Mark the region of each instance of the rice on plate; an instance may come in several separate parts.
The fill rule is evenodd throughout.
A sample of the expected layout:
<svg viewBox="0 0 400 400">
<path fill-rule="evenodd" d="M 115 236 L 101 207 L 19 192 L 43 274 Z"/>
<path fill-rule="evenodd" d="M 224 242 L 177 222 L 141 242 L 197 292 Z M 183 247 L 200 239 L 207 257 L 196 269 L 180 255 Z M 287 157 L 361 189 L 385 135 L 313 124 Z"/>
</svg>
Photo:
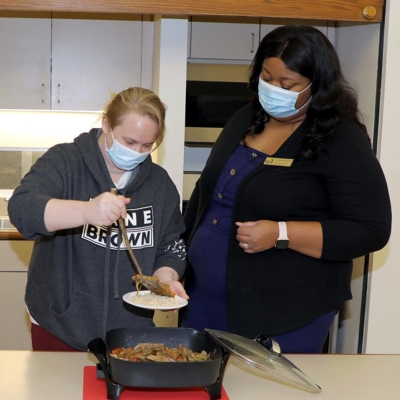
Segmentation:
<svg viewBox="0 0 400 400">
<path fill-rule="evenodd" d="M 150 293 L 138 294 L 141 292 L 136 292 L 136 294 L 132 295 L 130 299 L 134 303 L 142 305 L 150 306 L 161 307 L 173 306 L 177 304 L 175 297 L 171 297 L 161 296 L 155 294 L 151 292 Z"/>
<path fill-rule="evenodd" d="M 185 306 L 188 304 L 188 300 L 185 299 L 177 295 L 173 297 L 163 296 L 157 295 L 153 293 L 148 290 L 141 290 L 127 293 L 123 295 L 123 300 L 127 303 L 132 305 L 136 307 L 154 310 L 175 310 Z"/>
</svg>

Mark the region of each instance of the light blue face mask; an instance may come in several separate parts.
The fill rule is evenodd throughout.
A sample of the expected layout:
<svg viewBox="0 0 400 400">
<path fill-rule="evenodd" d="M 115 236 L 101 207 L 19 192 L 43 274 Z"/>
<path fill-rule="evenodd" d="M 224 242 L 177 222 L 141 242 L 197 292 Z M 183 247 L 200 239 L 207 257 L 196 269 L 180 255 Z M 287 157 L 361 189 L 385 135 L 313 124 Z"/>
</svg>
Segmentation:
<svg viewBox="0 0 400 400">
<path fill-rule="evenodd" d="M 284 118 L 292 116 L 296 114 L 310 102 L 312 95 L 303 106 L 298 109 L 295 108 L 298 96 L 310 87 L 312 83 L 300 92 L 291 91 L 277 87 L 266 82 L 260 77 L 259 80 L 258 91 L 259 101 L 263 108 L 271 117 L 280 118 Z"/>
<path fill-rule="evenodd" d="M 128 171 L 132 170 L 144 161 L 149 156 L 150 152 L 145 152 L 141 153 L 129 148 L 129 147 L 122 145 L 119 141 L 114 138 L 112 131 L 111 132 L 113 143 L 109 149 L 107 146 L 106 139 L 105 142 L 106 151 L 113 163 L 119 168 L 123 170 Z"/>
</svg>

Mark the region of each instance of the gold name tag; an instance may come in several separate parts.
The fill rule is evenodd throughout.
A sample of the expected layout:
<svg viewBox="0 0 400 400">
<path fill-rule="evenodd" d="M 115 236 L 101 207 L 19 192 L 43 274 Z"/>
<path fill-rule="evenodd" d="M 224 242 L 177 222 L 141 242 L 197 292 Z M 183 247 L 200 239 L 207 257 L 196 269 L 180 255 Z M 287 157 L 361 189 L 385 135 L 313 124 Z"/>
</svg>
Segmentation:
<svg viewBox="0 0 400 400">
<path fill-rule="evenodd" d="M 264 162 L 264 165 L 272 165 L 277 166 L 290 167 L 292 164 L 294 159 L 280 158 L 267 157 Z"/>
</svg>

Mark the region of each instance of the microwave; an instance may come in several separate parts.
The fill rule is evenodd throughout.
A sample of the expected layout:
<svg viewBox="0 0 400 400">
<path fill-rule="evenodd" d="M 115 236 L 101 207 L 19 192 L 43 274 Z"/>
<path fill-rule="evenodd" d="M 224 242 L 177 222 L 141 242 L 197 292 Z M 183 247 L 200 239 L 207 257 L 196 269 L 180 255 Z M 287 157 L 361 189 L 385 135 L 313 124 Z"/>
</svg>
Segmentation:
<svg viewBox="0 0 400 400">
<path fill-rule="evenodd" d="M 248 88 L 249 65 L 211 64 L 188 63 L 187 72 L 185 134 L 184 169 L 183 184 L 182 211 L 185 212 L 188 200 L 210 154 L 211 148 L 224 126 L 235 112 L 252 100 L 252 94 Z"/>
<path fill-rule="evenodd" d="M 185 145 L 197 147 L 211 147 L 220 133 L 222 129 L 234 113 L 247 104 L 251 102 L 253 94 L 248 88 L 249 65 L 213 64 L 204 64 L 188 63 L 187 74 L 185 116 Z"/>
</svg>

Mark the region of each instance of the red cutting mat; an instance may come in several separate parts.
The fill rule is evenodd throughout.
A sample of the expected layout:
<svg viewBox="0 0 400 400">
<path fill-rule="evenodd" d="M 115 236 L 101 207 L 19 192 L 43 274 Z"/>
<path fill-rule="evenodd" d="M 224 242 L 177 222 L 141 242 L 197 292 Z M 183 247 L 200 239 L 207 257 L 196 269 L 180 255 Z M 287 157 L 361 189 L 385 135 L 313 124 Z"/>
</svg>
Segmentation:
<svg viewBox="0 0 400 400">
<path fill-rule="evenodd" d="M 210 400 L 210 397 L 204 388 L 168 389 L 157 390 L 151 389 L 140 389 L 127 388 L 120 394 L 120 400 L 203 400 Z M 105 380 L 96 378 L 96 366 L 84 366 L 83 393 L 83 400 L 107 400 L 107 392 Z M 230 400 L 222 386 L 221 400 Z"/>
</svg>

